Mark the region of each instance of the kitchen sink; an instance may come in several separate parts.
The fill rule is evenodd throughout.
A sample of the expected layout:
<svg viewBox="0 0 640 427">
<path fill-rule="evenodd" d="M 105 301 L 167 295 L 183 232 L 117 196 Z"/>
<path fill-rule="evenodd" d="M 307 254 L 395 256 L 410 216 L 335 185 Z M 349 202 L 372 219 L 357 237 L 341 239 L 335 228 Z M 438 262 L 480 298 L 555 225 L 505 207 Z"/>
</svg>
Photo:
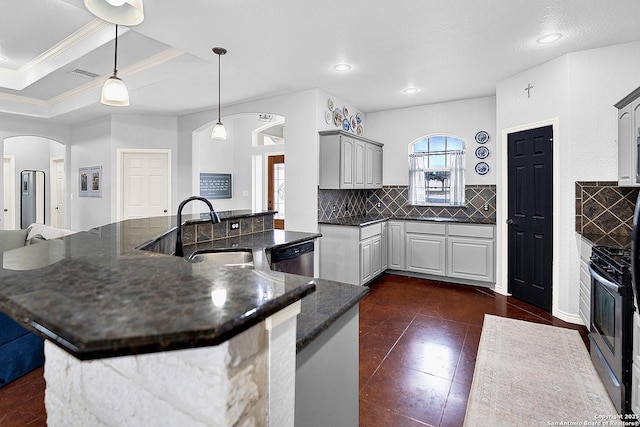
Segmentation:
<svg viewBox="0 0 640 427">
<path fill-rule="evenodd" d="M 228 249 L 224 248 L 222 249 L 206 249 L 194 251 L 186 260 L 190 262 L 206 262 L 213 265 L 230 266 L 253 267 L 253 253 L 251 249 L 236 248 Z"/>
</svg>

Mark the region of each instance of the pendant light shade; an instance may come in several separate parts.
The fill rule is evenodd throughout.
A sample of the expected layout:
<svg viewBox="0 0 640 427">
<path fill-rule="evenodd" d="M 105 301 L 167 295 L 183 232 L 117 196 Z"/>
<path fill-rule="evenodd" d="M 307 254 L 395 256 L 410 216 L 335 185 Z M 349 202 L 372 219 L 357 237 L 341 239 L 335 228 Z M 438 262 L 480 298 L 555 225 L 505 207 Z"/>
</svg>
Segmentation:
<svg viewBox="0 0 640 427">
<path fill-rule="evenodd" d="M 226 128 L 224 126 L 221 122 L 218 122 L 214 127 L 211 135 L 212 139 L 225 140 L 226 140 L 227 136 Z"/>
<path fill-rule="evenodd" d="M 220 90 L 221 86 L 220 81 L 221 81 L 220 70 L 220 57 L 228 52 L 226 49 L 219 47 L 215 47 L 211 50 L 218 55 L 219 70 L 218 75 L 219 84 L 218 91 L 218 121 L 214 127 L 212 133 L 211 138 L 219 140 L 226 140 L 227 134 L 226 130 L 224 126 L 221 121 L 221 111 Z"/>
<path fill-rule="evenodd" d="M 128 106 L 130 103 L 127 89 L 123 81 L 114 74 L 110 77 L 107 80 L 103 86 L 101 96 L 101 103 L 112 106 Z"/>
<path fill-rule="evenodd" d="M 110 23 L 128 26 L 133 26 L 141 23 L 144 19 L 143 8 L 143 4 L 142 0 L 84 0 L 84 4 L 87 9 L 96 16 Z"/>
<path fill-rule="evenodd" d="M 128 91 L 124 83 L 117 75 L 117 55 L 118 25 L 116 25 L 115 50 L 113 75 L 109 77 L 103 86 L 101 94 L 101 103 L 110 106 L 126 106 L 130 105 L 129 96 Z"/>
</svg>

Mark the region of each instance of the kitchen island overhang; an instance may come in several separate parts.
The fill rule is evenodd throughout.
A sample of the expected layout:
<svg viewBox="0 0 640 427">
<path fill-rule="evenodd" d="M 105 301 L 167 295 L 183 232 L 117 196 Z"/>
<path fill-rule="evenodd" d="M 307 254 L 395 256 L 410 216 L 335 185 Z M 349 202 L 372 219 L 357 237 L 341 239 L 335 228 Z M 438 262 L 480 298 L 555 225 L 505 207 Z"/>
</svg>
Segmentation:
<svg viewBox="0 0 640 427">
<path fill-rule="evenodd" d="M 140 233 L 142 220 L 128 220 L 62 238 L 64 256 L 52 264 L 35 270 L 0 270 L 0 309 L 15 320 L 41 334 L 79 359 L 84 360 L 215 345 L 221 343 L 314 291 L 316 282 L 311 278 L 259 269 L 252 269 L 199 265 L 192 264 L 181 258 L 125 248 L 121 250 L 120 237 L 134 228 Z M 285 232 L 273 240 L 285 242 L 317 238 L 319 234 Z M 227 297 L 224 306 L 217 307 L 212 300 L 211 292 L 218 287 L 226 287 Z M 268 239 L 264 236 L 272 232 L 260 232 L 262 244 Z M 25 253 L 21 256 L 28 256 L 30 247 L 24 247 Z M 54 242 L 44 242 L 37 245 L 46 245 Z"/>
</svg>

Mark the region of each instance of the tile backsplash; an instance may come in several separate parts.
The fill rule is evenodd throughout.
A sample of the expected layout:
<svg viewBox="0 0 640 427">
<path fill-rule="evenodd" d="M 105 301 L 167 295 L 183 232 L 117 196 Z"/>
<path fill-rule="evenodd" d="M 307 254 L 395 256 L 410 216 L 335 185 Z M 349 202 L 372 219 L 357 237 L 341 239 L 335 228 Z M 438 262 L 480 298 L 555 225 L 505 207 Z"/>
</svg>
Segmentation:
<svg viewBox="0 0 640 427">
<path fill-rule="evenodd" d="M 495 220 L 496 192 L 496 185 L 470 185 L 465 188 L 466 207 L 460 208 L 433 206 L 413 206 L 408 204 L 408 186 L 385 186 L 381 189 L 369 190 L 318 190 L 318 221 L 324 221 L 359 215 L 414 216 L 467 218 L 480 216 Z M 485 204 L 488 210 L 484 210 Z"/>
<path fill-rule="evenodd" d="M 606 234 L 624 236 L 631 236 L 634 209 L 639 189 L 629 187 L 619 187 L 616 181 L 586 181 L 576 182 L 575 193 L 576 201 L 575 206 L 576 212 L 575 227 L 577 232 L 583 234 Z"/>
</svg>

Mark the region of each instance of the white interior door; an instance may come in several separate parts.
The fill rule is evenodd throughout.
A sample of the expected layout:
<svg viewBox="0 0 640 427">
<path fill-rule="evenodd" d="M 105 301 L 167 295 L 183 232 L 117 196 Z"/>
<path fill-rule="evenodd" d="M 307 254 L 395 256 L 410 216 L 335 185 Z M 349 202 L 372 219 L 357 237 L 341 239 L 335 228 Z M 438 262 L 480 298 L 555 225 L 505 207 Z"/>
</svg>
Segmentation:
<svg viewBox="0 0 640 427">
<path fill-rule="evenodd" d="M 50 178 L 51 186 L 50 192 L 51 196 L 51 212 L 50 217 L 52 226 L 60 228 L 64 228 L 65 198 L 65 163 L 64 158 L 51 158 L 51 165 Z"/>
<path fill-rule="evenodd" d="M 3 228 L 6 230 L 11 230 L 15 229 L 16 222 L 15 215 L 15 196 L 16 198 L 15 189 L 15 160 L 14 156 L 4 156 L 3 171 L 3 181 L 4 185 L 3 192 L 4 196 L 3 207 Z"/>
<path fill-rule="evenodd" d="M 122 201 L 122 219 L 143 218 L 169 215 L 170 201 L 170 165 L 169 152 L 143 151 L 136 152 L 122 152 L 122 191 L 121 195 Z"/>
<path fill-rule="evenodd" d="M 130 252 L 130 247 L 135 247 L 148 239 L 148 229 L 157 229 L 157 235 L 163 234 L 169 227 L 171 198 L 170 166 L 171 162 L 169 150 L 119 150 L 118 162 L 119 174 L 118 186 L 119 190 L 118 200 L 120 216 L 119 220 L 147 218 L 147 221 L 133 222 L 119 229 L 119 240 L 122 254 Z"/>
</svg>

